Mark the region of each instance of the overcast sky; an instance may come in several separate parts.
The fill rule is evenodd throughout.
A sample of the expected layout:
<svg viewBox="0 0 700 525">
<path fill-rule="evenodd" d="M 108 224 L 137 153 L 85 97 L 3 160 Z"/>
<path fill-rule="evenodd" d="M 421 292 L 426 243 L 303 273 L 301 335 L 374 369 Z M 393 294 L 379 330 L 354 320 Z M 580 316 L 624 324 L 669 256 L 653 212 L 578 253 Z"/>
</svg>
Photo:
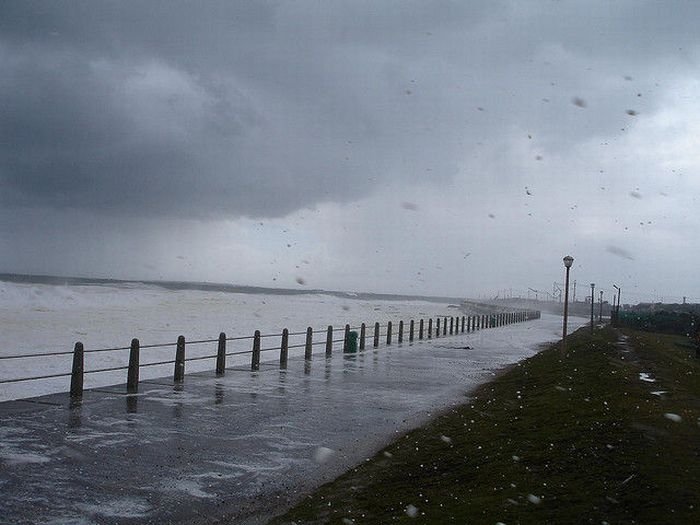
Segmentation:
<svg viewBox="0 0 700 525">
<path fill-rule="evenodd" d="M 700 2 L 623 0 L 609 1 L 297 1 L 204 2 L 70 1 L 0 2 L 0 272 L 143 279 L 175 279 L 287 287 L 465 296 L 526 295 L 528 288 L 550 291 L 564 276 L 562 256 L 573 255 L 579 299 L 591 281 L 607 292 L 619 283 L 627 300 L 699 301 L 700 216 L 696 200 L 700 186 Z"/>
</svg>

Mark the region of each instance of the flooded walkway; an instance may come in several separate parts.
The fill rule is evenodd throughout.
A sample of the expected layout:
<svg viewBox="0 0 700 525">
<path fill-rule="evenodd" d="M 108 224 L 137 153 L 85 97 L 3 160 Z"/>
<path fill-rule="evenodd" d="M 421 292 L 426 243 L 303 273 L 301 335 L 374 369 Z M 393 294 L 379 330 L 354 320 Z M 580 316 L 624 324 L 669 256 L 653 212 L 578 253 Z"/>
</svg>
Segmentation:
<svg viewBox="0 0 700 525">
<path fill-rule="evenodd" d="M 261 523 L 305 494 L 368 457 L 399 434 L 428 420 L 433 414 L 466 399 L 465 392 L 489 379 L 494 370 L 534 354 L 539 344 L 559 339 L 561 317 L 545 315 L 540 319 L 472 333 L 369 350 L 356 354 L 336 353 L 330 358 L 314 355 L 314 361 L 305 364 L 302 356 L 291 356 L 287 371 L 266 363 L 256 373 L 240 368 L 228 369 L 222 378 L 209 373 L 186 375 L 184 383 L 174 386 L 169 379 L 142 381 L 138 396 L 126 396 L 123 386 L 87 391 L 82 402 L 71 407 L 66 394 L 0 404 L 0 523 L 74 524 L 212 522 L 225 516 L 235 523 Z M 572 319 L 571 330 L 585 323 L 585 319 Z"/>
</svg>

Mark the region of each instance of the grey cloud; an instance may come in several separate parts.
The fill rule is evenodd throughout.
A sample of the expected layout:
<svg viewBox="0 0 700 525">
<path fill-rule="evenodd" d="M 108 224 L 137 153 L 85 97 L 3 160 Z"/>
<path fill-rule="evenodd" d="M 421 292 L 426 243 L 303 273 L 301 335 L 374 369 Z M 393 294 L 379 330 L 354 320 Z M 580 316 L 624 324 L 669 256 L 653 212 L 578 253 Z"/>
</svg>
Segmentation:
<svg viewBox="0 0 700 525">
<path fill-rule="evenodd" d="M 645 114 L 654 106 L 653 79 L 644 78 L 644 64 L 697 41 L 687 13 L 673 17 L 677 26 L 659 27 L 661 44 L 625 41 L 639 19 L 654 26 L 654 5 L 617 2 L 615 16 L 601 21 L 580 3 L 446 2 L 324 2 L 320 3 L 228 2 L 88 2 L 5 2 L 0 9 L 0 173 L 2 205 L 92 209 L 114 214 L 209 216 L 278 216 L 325 201 L 350 201 L 391 182 L 444 181 L 480 154 L 483 143 L 493 150 L 506 150 L 514 128 L 532 131 L 545 155 L 591 137 L 609 135 L 630 122 L 624 110 L 639 90 L 646 94 L 634 107 Z M 580 95 L 590 102 L 584 112 L 570 104 L 571 97 Z M 608 57 L 611 45 L 625 57 Z M 636 79 L 632 88 L 622 76 L 629 73 Z M 593 72 L 586 69 L 588 64 L 604 64 Z"/>
</svg>

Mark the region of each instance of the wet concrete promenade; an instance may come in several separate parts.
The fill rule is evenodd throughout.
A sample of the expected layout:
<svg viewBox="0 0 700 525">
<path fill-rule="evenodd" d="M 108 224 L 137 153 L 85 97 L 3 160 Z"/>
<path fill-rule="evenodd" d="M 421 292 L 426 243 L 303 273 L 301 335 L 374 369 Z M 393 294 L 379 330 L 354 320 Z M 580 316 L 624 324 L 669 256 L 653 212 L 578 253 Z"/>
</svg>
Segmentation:
<svg viewBox="0 0 700 525">
<path fill-rule="evenodd" d="M 271 364 L 263 364 L 259 373 L 236 367 L 220 378 L 211 373 L 186 375 L 184 383 L 175 386 L 169 378 L 141 382 L 138 396 L 126 396 L 124 385 L 85 392 L 82 403 L 70 407 L 67 394 L 0 404 L 0 524 L 216 523 L 225 518 L 231 523 L 262 523 L 312 489 L 367 458 L 398 435 L 428 420 L 433 414 L 466 399 L 465 392 L 490 378 L 493 371 L 534 354 L 539 344 L 559 338 L 561 317 L 542 315 L 542 319 L 460 335 L 368 350 L 357 354 L 316 355 L 306 364 L 302 354 L 291 354 L 286 372 Z M 574 318 L 571 331 L 586 321 Z"/>
</svg>

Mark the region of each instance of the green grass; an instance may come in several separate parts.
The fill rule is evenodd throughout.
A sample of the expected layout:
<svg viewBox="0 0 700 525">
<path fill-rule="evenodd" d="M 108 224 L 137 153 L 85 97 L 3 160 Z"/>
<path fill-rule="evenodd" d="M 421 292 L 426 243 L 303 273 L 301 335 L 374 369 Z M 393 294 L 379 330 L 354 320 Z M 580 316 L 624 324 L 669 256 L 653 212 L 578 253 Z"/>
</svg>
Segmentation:
<svg viewBox="0 0 700 525">
<path fill-rule="evenodd" d="M 683 337 L 604 328 L 593 335 L 585 328 L 570 336 L 565 358 L 557 344 L 512 368 L 470 394 L 469 401 L 426 425 L 403 436 L 376 456 L 305 498 L 299 505 L 272 523 L 531 523 L 700 523 L 700 361 Z M 640 380 L 639 372 L 647 372 L 657 380 L 653 383 Z M 620 332 L 628 337 L 624 344 L 619 342 Z M 681 416 L 679 423 L 665 414 Z M 661 395 L 651 393 L 660 389 L 669 393 Z"/>
</svg>

